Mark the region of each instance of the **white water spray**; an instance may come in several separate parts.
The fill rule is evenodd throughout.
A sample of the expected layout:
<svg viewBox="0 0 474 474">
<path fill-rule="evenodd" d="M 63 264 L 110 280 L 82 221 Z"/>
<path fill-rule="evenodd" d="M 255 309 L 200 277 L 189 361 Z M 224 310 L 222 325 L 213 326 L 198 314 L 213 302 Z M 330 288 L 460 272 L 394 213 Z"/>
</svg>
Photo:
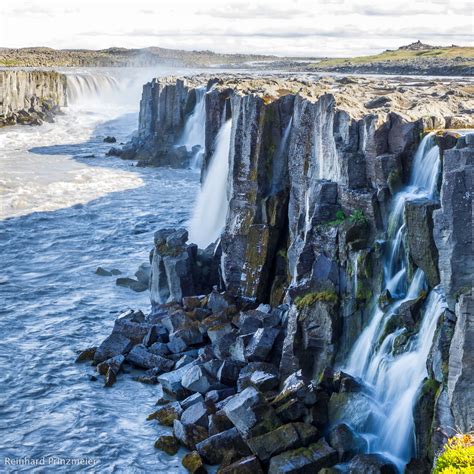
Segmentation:
<svg viewBox="0 0 474 474">
<path fill-rule="evenodd" d="M 410 182 L 394 199 L 394 204 L 389 218 L 388 237 L 388 247 L 384 261 L 384 273 L 385 287 L 396 300 L 383 310 L 376 304 L 369 323 L 357 340 L 351 352 L 345 371 L 363 380 L 371 390 L 374 403 L 374 411 L 381 414 L 366 434 L 369 440 L 369 452 L 383 453 L 393 461 L 401 471 L 414 454 L 414 433 L 413 410 L 422 382 L 427 375 L 426 362 L 436 328 L 437 322 L 445 306 L 443 297 L 438 289 L 432 290 L 425 303 L 422 311 L 423 315 L 419 332 L 409 340 L 402 353 L 395 354 L 395 341 L 407 329 L 401 328 L 388 335 L 386 330 L 387 324 L 403 303 L 418 298 L 427 287 L 423 272 L 418 268 L 408 288 L 406 280 L 408 265 L 404 244 L 405 228 L 403 218 L 406 201 L 424 197 L 434 198 L 437 192 L 436 187 L 439 170 L 439 152 L 434 140 L 434 136 L 430 134 L 423 139 L 414 158 Z"/>
<path fill-rule="evenodd" d="M 196 243 L 200 248 L 204 248 L 218 239 L 222 233 L 225 223 L 228 208 L 227 187 L 227 183 L 229 168 L 229 153 L 231 137 L 232 121 L 228 120 L 222 126 L 216 138 L 216 147 L 213 155 L 211 159 L 208 171 L 197 201 L 197 203 L 189 227 L 189 237 L 190 241 Z"/>
<path fill-rule="evenodd" d="M 189 153 L 195 146 L 199 146 L 200 148 L 194 155 L 191 164 L 192 169 L 200 169 L 205 150 L 205 123 L 206 119 L 205 114 L 205 101 L 206 87 L 201 87 L 196 89 L 196 103 L 193 111 L 187 120 L 185 126 L 181 139 L 179 140 L 178 145 L 185 145 Z"/>
</svg>

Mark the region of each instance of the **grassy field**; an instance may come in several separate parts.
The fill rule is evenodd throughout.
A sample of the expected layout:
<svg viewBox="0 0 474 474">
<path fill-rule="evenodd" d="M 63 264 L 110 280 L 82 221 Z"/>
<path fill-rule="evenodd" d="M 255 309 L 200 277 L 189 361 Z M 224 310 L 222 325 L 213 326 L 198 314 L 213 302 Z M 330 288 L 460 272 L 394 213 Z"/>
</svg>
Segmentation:
<svg viewBox="0 0 474 474">
<path fill-rule="evenodd" d="M 460 58 L 468 60 L 466 61 L 474 60 L 474 47 L 446 47 L 444 48 L 438 48 L 422 50 L 406 50 L 402 49 L 394 50 L 388 50 L 376 55 L 355 57 L 327 59 L 312 65 L 317 68 L 327 68 L 369 64 L 380 63 L 400 62 L 421 59 L 451 59 Z"/>
</svg>

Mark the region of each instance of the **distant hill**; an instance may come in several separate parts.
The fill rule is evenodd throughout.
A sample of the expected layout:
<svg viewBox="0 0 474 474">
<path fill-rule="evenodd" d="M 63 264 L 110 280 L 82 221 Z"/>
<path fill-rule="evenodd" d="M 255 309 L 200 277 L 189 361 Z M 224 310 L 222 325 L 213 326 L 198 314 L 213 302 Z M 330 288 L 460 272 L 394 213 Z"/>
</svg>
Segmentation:
<svg viewBox="0 0 474 474">
<path fill-rule="evenodd" d="M 187 51 L 153 47 L 138 49 L 131 49 L 116 47 L 101 50 L 71 49 L 60 50 L 44 47 L 29 47 L 17 49 L 0 48 L 0 66 L 15 67 L 79 67 L 83 66 L 94 67 L 137 66 L 153 66 L 159 64 L 202 67 L 234 64 L 236 65 L 248 62 L 270 61 L 280 59 L 274 56 L 235 54 L 221 54 L 208 51 Z"/>
<path fill-rule="evenodd" d="M 451 75 L 474 76 L 474 47 L 462 47 L 454 45 L 446 47 L 428 45 L 418 41 L 394 50 L 387 50 L 377 55 L 331 59 L 325 59 L 310 66 L 312 70 L 353 73 L 403 74 L 438 75 Z"/>
</svg>

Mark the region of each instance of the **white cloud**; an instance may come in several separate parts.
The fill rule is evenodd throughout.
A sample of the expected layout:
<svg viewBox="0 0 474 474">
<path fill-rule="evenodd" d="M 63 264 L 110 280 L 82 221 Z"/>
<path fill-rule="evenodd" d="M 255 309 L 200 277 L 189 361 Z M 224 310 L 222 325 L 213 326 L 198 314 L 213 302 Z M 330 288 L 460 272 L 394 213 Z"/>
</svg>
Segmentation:
<svg viewBox="0 0 474 474">
<path fill-rule="evenodd" d="M 171 1 L 131 0 L 43 0 L 34 2 L 30 0 L 0 0 L 0 46 L 19 47 L 39 45 L 60 48 L 87 48 L 100 49 L 112 46 L 133 47 L 157 46 L 187 50 L 206 49 L 221 52 L 237 52 L 308 56 L 355 55 L 378 52 L 420 39 L 433 44 L 472 44 L 472 2 L 449 0 L 400 1 L 372 0 L 259 0 L 253 2 L 233 0 L 175 0 Z"/>
</svg>

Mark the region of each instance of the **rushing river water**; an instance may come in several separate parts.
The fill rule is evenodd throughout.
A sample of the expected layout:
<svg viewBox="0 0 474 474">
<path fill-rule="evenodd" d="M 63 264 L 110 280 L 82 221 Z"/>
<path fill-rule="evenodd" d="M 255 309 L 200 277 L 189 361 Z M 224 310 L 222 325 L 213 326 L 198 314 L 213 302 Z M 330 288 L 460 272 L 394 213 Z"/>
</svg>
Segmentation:
<svg viewBox="0 0 474 474">
<path fill-rule="evenodd" d="M 99 342 L 109 334 L 117 313 L 129 307 L 148 310 L 148 292 L 138 293 L 115 285 L 115 277 L 102 277 L 95 274 L 97 266 L 119 269 L 126 276 L 132 276 L 140 263 L 147 261 L 155 229 L 187 223 L 199 186 L 199 176 L 195 171 L 137 168 L 130 162 L 103 156 L 110 146 L 102 142 L 105 136 L 114 135 L 120 143 L 136 129 L 140 84 L 152 77 L 151 72 L 144 78 L 108 94 L 85 89 L 55 122 L 38 127 L 10 127 L 0 132 L 0 197 L 1 201 L 0 240 L 1 264 L 0 283 L 0 332 L 2 339 L 0 350 L 0 463 L 6 458 L 45 458 L 46 466 L 4 466 L 7 472 L 69 472 L 76 471 L 103 472 L 181 472 L 179 457 L 172 457 L 154 449 L 153 441 L 164 429 L 145 418 L 154 408 L 156 388 L 133 381 L 131 374 L 121 375 L 115 387 L 105 389 L 101 381 L 90 381 L 94 369 L 87 364 L 75 364 L 76 351 Z M 48 457 L 93 459 L 94 467 L 48 465 Z"/>
</svg>

